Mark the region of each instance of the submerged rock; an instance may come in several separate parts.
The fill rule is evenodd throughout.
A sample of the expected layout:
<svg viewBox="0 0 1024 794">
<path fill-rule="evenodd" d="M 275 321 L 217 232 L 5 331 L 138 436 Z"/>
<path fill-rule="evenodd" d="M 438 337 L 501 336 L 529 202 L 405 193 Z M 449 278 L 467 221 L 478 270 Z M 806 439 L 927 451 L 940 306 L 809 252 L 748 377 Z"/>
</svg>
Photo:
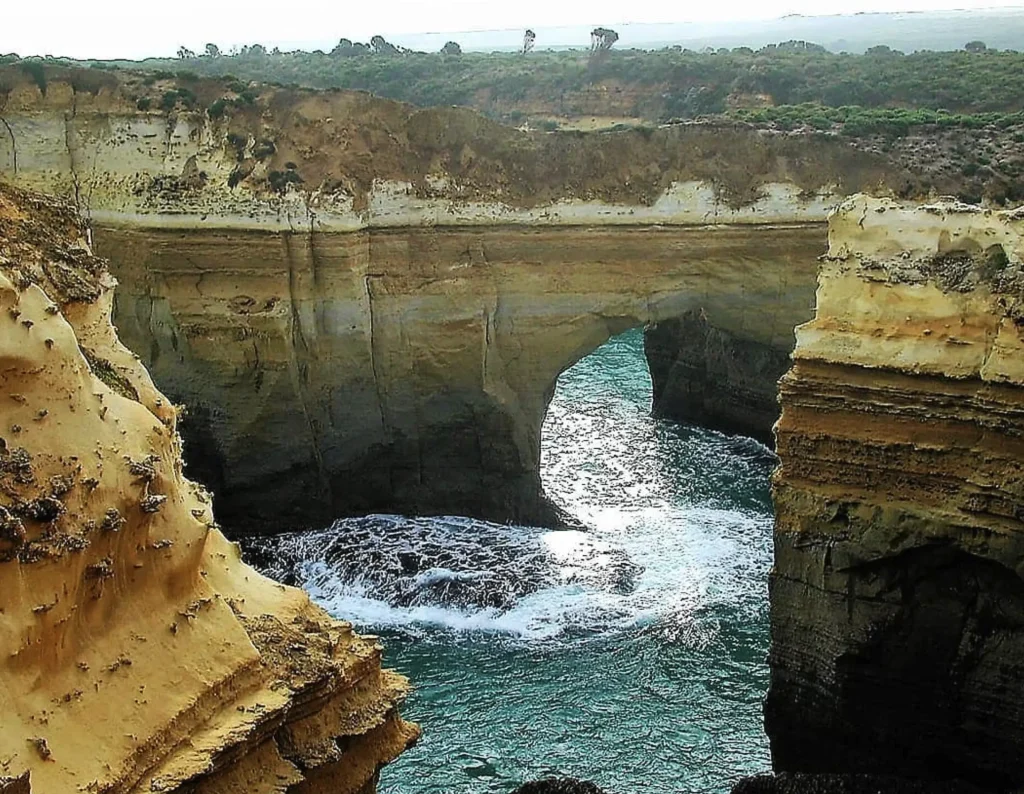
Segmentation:
<svg viewBox="0 0 1024 794">
<path fill-rule="evenodd" d="M 362 595 L 398 607 L 436 606 L 445 608 L 509 610 L 523 597 L 554 585 L 590 584 L 621 593 L 630 592 L 640 571 L 624 552 L 592 538 L 588 533 L 574 530 L 544 531 L 540 529 L 499 525 L 467 518 L 412 518 L 382 515 L 342 520 L 325 529 L 241 540 L 248 560 L 277 581 L 325 585 L 328 581 L 348 583 Z M 556 554 L 544 541 L 553 534 L 562 539 L 561 554 Z"/>
<path fill-rule="evenodd" d="M 867 775 L 833 775 L 790 774 L 783 773 L 775 775 L 762 775 L 744 778 L 733 787 L 731 794 L 986 794 L 984 790 L 967 783 L 955 781 L 914 780 L 903 778 Z"/>
<path fill-rule="evenodd" d="M 516 789 L 512 794 L 605 794 L 605 792 L 593 783 L 571 778 L 549 778 L 526 783 Z"/>
</svg>

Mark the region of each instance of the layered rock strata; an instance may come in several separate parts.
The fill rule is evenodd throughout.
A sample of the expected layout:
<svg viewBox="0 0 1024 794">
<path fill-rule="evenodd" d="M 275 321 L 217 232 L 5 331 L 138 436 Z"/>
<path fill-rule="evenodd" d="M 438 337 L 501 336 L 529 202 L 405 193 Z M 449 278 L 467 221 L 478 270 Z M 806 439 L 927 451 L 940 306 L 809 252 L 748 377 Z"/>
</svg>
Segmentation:
<svg viewBox="0 0 1024 794">
<path fill-rule="evenodd" d="M 820 272 L 815 319 L 798 329 L 794 364 L 781 383 L 782 415 L 776 430 L 781 464 L 774 478 L 776 562 L 771 578 L 771 686 L 765 709 L 775 768 L 803 772 L 859 772 L 931 779 L 961 779 L 997 789 L 1024 785 L 1020 759 L 1024 743 L 1024 309 L 1024 215 L 953 204 L 909 208 L 889 201 L 857 198 L 844 203 L 830 220 L 829 251 Z"/>
<path fill-rule="evenodd" d="M 20 72 L 0 69 L 0 114 L 10 135 L 0 137 L 0 170 L 21 185 L 71 195 L 92 221 L 96 245 L 121 281 L 115 321 L 166 393 L 191 410 L 183 426 L 192 472 L 213 488 L 227 526 L 274 530 L 320 523 L 342 514 L 379 510 L 420 513 L 455 512 L 500 520 L 548 523 L 559 520 L 541 492 L 538 470 L 541 423 L 558 374 L 615 333 L 689 314 L 707 319 L 693 339 L 670 338 L 667 394 L 682 382 L 693 409 L 664 413 L 767 437 L 774 416 L 773 383 L 794 341 L 792 328 L 811 317 L 816 258 L 824 246 L 824 218 L 839 197 L 859 189 L 914 193 L 925 188 L 906 170 L 827 136 L 798 139 L 740 128 L 693 125 L 603 134 L 527 134 L 457 109 L 420 110 L 353 92 L 318 93 L 211 81 L 187 82 L 108 73 L 51 72 L 45 90 Z"/>
<path fill-rule="evenodd" d="M 190 408 L 184 425 L 192 472 L 215 490 L 219 512 L 235 525 L 277 528 L 329 521 L 340 514 L 390 510 L 422 515 L 443 512 L 546 524 L 558 519 L 542 497 L 539 470 L 541 424 L 558 374 L 617 333 L 698 309 L 733 334 L 787 355 L 795 325 L 810 317 L 821 230 L 812 225 L 723 229 L 426 229 L 315 236 L 99 229 L 97 248 L 120 260 L 117 321 L 126 344 L 139 351 L 164 390 Z"/>
<path fill-rule="evenodd" d="M 0 435 L 0 788 L 12 794 L 63 792 L 267 792 L 373 792 L 378 770 L 416 738 L 417 729 L 401 720 L 396 711 L 408 688 L 404 679 L 380 668 L 381 647 L 312 605 L 306 593 L 272 583 L 241 562 L 238 549 L 215 529 L 208 492 L 183 477 L 176 408 L 154 387 L 141 363 L 121 345 L 110 322 L 113 280 L 85 242 L 86 230 L 65 204 L 0 186 Z"/>
</svg>

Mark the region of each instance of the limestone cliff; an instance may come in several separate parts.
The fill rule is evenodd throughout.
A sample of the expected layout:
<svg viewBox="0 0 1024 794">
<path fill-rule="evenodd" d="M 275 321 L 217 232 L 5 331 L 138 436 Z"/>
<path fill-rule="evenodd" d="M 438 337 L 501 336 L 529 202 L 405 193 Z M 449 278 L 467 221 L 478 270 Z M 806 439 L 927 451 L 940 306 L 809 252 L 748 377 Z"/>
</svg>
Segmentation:
<svg viewBox="0 0 1024 794">
<path fill-rule="evenodd" d="M 183 426 L 192 473 L 213 489 L 226 526 L 273 529 L 323 523 L 341 514 L 380 510 L 426 514 L 442 512 L 543 523 L 557 520 L 541 492 L 538 468 L 541 423 L 558 374 L 617 332 L 692 314 L 707 324 L 698 345 L 673 342 L 668 369 L 685 376 L 699 413 L 673 415 L 713 423 L 709 406 L 725 405 L 732 427 L 766 437 L 775 416 L 774 382 L 794 343 L 793 328 L 811 317 L 817 256 L 824 247 L 826 210 L 847 193 L 863 190 L 915 195 L 926 189 L 906 169 L 827 136 L 798 139 L 741 128 L 694 125 L 601 134 L 527 134 L 457 109 L 421 110 L 354 92 L 321 92 L 79 71 L 51 71 L 44 90 L 19 70 L 0 71 L 0 114 L 10 135 L 0 135 L 0 170 L 21 185 L 71 195 L 91 220 L 97 251 L 108 257 L 121 284 L 114 316 L 127 346 L 139 353 L 164 392 L 190 409 Z M 747 366 L 760 357 L 767 363 L 755 374 Z"/>
<path fill-rule="evenodd" d="M 777 382 L 790 366 L 791 347 L 780 342 L 770 343 L 712 325 L 704 308 L 652 325 L 645 334 L 645 350 L 653 385 L 653 411 L 656 416 L 755 438 L 769 446 L 775 444 L 772 429 L 779 416 Z M 806 298 L 809 305 L 811 296 L 803 284 L 798 284 L 789 299 L 792 303 Z M 799 313 L 793 312 L 792 318 L 799 321 Z"/>
<path fill-rule="evenodd" d="M 820 272 L 815 319 L 798 329 L 794 366 L 781 382 L 782 416 L 776 429 L 781 463 L 774 481 L 776 564 L 771 578 L 772 670 L 766 717 L 776 769 L 809 772 L 857 772 L 966 780 L 993 787 L 1019 787 L 1024 781 L 1019 759 L 1024 742 L 1024 403 L 1024 215 L 949 203 L 912 208 L 889 201 L 858 198 L 846 202 L 830 219 L 829 251 Z"/>
<path fill-rule="evenodd" d="M 816 226 L 747 226 L 733 229 L 437 229 L 369 231 L 356 234 L 307 236 L 100 229 L 96 234 L 98 250 L 120 261 L 117 322 L 126 344 L 139 351 L 164 389 L 190 409 L 184 425 L 192 472 L 216 491 L 220 513 L 235 526 L 276 528 L 328 521 L 344 513 L 396 511 L 422 515 L 440 512 L 545 523 L 555 519 L 540 496 L 540 428 L 557 375 L 616 333 L 700 309 L 719 327 L 788 355 L 795 326 L 811 317 L 814 276 L 823 232 Z M 774 377 L 767 387 L 774 408 Z"/>
<path fill-rule="evenodd" d="M 419 109 L 359 92 L 300 90 L 219 80 L 193 80 L 81 70 L 48 70 L 41 85 L 15 66 L 0 66 L 0 170 L 21 185 L 73 196 L 94 222 L 149 227 L 256 229 L 305 232 L 434 225 L 617 225 L 823 221 L 831 197 L 880 188 L 902 195 L 927 194 L 930 184 L 878 153 L 859 151 L 835 136 L 793 137 L 732 125 L 693 124 L 601 134 L 524 132 L 492 122 L 472 111 L 456 108 Z"/>
<path fill-rule="evenodd" d="M 314 607 L 304 592 L 271 583 L 241 562 L 238 550 L 215 529 L 208 493 L 183 476 L 175 408 L 154 387 L 141 363 L 120 344 L 109 319 L 114 281 L 85 241 L 85 230 L 69 206 L 0 185 L 0 443 L 0 790 L 14 794 L 65 792 L 274 792 L 373 792 L 378 770 L 416 738 L 417 729 L 399 719 L 396 709 L 408 689 L 404 679 L 380 668 L 380 646 Z"/>
</svg>

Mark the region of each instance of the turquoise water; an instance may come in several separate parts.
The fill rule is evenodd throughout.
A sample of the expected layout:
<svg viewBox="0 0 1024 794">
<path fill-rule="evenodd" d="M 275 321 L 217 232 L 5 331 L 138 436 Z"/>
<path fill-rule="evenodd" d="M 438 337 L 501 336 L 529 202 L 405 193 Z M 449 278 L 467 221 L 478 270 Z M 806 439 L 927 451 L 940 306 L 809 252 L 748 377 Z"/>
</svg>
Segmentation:
<svg viewBox="0 0 1024 794">
<path fill-rule="evenodd" d="M 465 519 L 406 519 L 382 516 L 342 520 L 327 530 L 283 543 L 273 573 L 305 585 L 328 610 L 383 638 L 387 664 L 407 674 L 417 686 L 403 713 L 423 726 L 423 741 L 383 772 L 380 791 L 392 794 L 507 792 L 523 781 L 555 773 L 593 780 L 610 792 L 725 792 L 740 775 L 768 769 L 769 757 L 761 721 L 761 702 L 767 686 L 767 574 L 771 559 L 770 454 L 754 442 L 656 420 L 650 416 L 651 388 L 639 329 L 617 337 L 562 375 L 543 429 L 543 479 L 547 494 L 588 526 L 585 532 L 506 527 Z"/>
</svg>

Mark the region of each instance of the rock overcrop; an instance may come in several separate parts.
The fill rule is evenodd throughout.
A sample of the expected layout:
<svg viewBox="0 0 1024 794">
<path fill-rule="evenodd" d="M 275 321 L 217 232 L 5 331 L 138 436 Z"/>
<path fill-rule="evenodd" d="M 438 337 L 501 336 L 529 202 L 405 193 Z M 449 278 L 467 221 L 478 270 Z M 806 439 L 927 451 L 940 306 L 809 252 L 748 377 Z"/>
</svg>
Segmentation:
<svg viewBox="0 0 1024 794">
<path fill-rule="evenodd" d="M 138 359 L 120 344 L 109 318 L 114 280 L 90 250 L 85 227 L 66 203 L 0 185 L 0 416 L 0 762 L 0 790 L 7 794 L 171 792 L 372 792 L 379 769 L 415 740 L 418 730 L 396 714 L 409 686 L 402 677 L 381 669 L 381 646 L 315 607 L 304 592 L 275 584 L 248 567 L 216 527 L 209 494 L 184 477 L 176 409 L 155 387 Z"/>
</svg>

